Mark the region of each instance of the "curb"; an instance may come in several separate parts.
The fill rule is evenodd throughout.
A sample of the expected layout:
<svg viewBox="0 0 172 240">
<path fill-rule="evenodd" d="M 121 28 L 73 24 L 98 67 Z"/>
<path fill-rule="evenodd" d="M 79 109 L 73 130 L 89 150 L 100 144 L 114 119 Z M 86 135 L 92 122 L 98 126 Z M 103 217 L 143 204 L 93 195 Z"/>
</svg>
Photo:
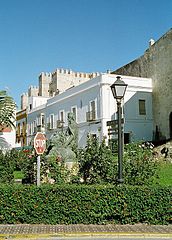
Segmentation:
<svg viewBox="0 0 172 240">
<path fill-rule="evenodd" d="M 172 239 L 172 233 L 149 233 L 150 232 L 144 233 L 137 233 L 119 232 L 121 233 L 113 232 L 88 232 L 90 233 L 82 232 L 78 232 L 68 233 L 61 232 L 57 233 L 41 234 L 17 234 L 0 234 L 0 240 L 8 239 L 12 240 L 13 239 L 19 240 L 38 239 L 43 238 L 52 239 L 56 237 L 61 237 L 65 238 L 70 237 L 72 238 L 77 237 L 86 237 L 96 237 L 96 238 L 100 237 L 105 238 L 107 239 L 112 237 L 115 238 L 121 238 L 121 239 L 126 237 L 131 238 L 153 238 L 157 238 Z"/>
</svg>

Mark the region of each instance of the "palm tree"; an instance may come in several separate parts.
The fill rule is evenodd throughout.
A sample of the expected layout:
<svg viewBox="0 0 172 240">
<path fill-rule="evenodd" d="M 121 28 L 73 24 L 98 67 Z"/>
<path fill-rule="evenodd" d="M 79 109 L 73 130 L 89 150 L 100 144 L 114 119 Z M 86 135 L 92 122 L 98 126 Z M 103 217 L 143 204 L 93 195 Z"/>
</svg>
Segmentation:
<svg viewBox="0 0 172 240">
<path fill-rule="evenodd" d="M 12 97 L 8 96 L 6 91 L 2 91 L 1 89 L 0 94 L 0 130 L 2 130 L 7 127 L 14 128 L 15 128 L 14 121 L 15 123 L 15 111 L 16 105 Z"/>
</svg>

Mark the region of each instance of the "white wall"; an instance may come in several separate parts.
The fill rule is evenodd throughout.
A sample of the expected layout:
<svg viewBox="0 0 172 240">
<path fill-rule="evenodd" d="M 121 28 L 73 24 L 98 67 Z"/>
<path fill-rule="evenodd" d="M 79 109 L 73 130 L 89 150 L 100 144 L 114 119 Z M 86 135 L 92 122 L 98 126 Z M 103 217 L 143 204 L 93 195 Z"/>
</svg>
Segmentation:
<svg viewBox="0 0 172 240">
<path fill-rule="evenodd" d="M 130 77 L 126 76 L 121 76 L 123 81 L 128 84 L 125 95 L 123 104 L 124 108 L 124 120 L 125 118 L 124 131 L 126 133 L 130 133 L 131 135 L 130 141 L 134 141 L 143 140 L 151 141 L 153 133 L 152 104 L 152 80 L 147 78 Z M 103 75 L 101 83 L 102 85 L 102 98 L 103 102 L 102 105 L 103 112 L 102 117 L 103 115 L 102 124 L 102 134 L 108 137 L 108 128 L 106 125 L 106 121 L 117 119 L 117 106 L 116 101 L 113 96 L 110 87 L 115 81 L 117 75 L 107 75 Z M 145 100 L 146 106 L 146 115 L 139 115 L 139 99 Z"/>
<path fill-rule="evenodd" d="M 106 74 L 97 77 L 75 87 L 67 90 L 64 92 L 48 100 L 46 104 L 37 108 L 32 110 L 28 115 L 28 123 L 33 122 L 37 115 L 44 111 L 47 120 L 51 114 L 54 114 L 54 121 L 59 120 L 59 112 L 63 110 L 65 114 L 65 120 L 64 127 L 67 127 L 67 113 L 70 112 L 72 107 L 76 107 L 77 111 L 77 120 L 79 132 L 79 147 L 84 146 L 86 142 L 86 138 L 88 133 L 95 134 L 101 139 L 105 135 L 108 139 L 108 128 L 106 125 L 107 121 L 112 120 L 117 118 L 116 110 L 117 112 L 116 102 L 112 94 L 110 87 L 116 80 L 116 75 Z M 122 76 L 123 81 L 129 85 L 126 92 L 124 101 L 125 119 L 125 132 L 131 132 L 131 140 L 152 140 L 152 86 L 151 79 L 130 77 Z M 96 121 L 86 122 L 86 114 L 89 110 L 90 101 L 94 100 L 96 103 Z M 138 100 L 143 98 L 146 102 L 146 116 L 140 116 L 138 110 Z M 55 129 L 50 131 L 46 131 L 47 138 L 50 138 L 53 133 L 57 131 L 56 127 Z"/>
<path fill-rule="evenodd" d="M 49 98 L 47 97 L 38 96 L 38 97 L 31 96 L 30 98 L 29 96 L 28 103 L 29 110 L 28 108 L 29 111 L 35 108 L 36 108 L 41 105 L 45 104 Z M 30 110 L 30 106 L 31 104 L 32 108 Z"/>
<path fill-rule="evenodd" d="M 10 146 L 10 148 L 14 148 L 15 146 L 16 132 L 14 129 L 10 132 L 0 132 L 0 138 L 4 139 Z"/>
</svg>

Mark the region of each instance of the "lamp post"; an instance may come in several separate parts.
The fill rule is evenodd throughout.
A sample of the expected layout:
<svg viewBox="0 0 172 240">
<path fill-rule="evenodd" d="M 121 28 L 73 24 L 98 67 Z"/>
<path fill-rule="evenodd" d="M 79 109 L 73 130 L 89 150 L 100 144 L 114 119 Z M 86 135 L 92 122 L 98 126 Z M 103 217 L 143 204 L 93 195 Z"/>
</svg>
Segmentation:
<svg viewBox="0 0 172 240">
<path fill-rule="evenodd" d="M 116 100 L 117 104 L 118 122 L 118 180 L 119 184 L 123 183 L 122 169 L 123 155 L 123 139 L 122 122 L 122 112 L 121 101 L 124 97 L 127 86 L 124 81 L 122 81 L 120 76 L 117 76 L 117 80 L 111 86 L 112 93 L 113 95 Z"/>
</svg>

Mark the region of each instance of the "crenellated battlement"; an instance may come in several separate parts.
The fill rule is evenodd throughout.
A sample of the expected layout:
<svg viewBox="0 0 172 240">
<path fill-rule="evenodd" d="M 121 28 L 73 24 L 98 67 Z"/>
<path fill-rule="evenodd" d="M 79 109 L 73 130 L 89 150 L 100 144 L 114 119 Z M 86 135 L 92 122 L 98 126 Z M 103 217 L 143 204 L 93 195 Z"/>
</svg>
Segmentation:
<svg viewBox="0 0 172 240">
<path fill-rule="evenodd" d="M 28 92 L 25 92 L 21 94 L 21 97 L 28 96 Z"/>
<path fill-rule="evenodd" d="M 75 78 L 88 78 L 88 79 L 99 76 L 101 74 L 98 72 L 89 73 L 81 72 L 76 72 L 70 69 L 64 69 L 62 68 L 58 69 L 58 68 L 53 72 L 52 73 L 52 79 L 55 75 L 60 74 L 61 74 L 74 77 Z"/>
<path fill-rule="evenodd" d="M 42 72 L 39 74 L 39 78 L 42 77 L 51 77 L 52 75 L 52 73 L 50 72 Z"/>
<path fill-rule="evenodd" d="M 41 72 L 38 77 L 39 84 L 39 88 L 38 86 L 29 86 L 28 91 L 27 93 L 23 93 L 21 97 L 21 106 L 22 110 L 28 103 L 28 98 L 33 96 L 34 97 L 40 96 L 47 97 L 52 97 L 65 91 L 65 90 L 78 85 L 88 80 L 96 77 L 100 75 L 100 73 L 98 72 L 87 73 L 83 72 L 78 72 L 74 71 L 71 69 L 58 68 L 54 70 L 56 71 L 50 72 Z"/>
<path fill-rule="evenodd" d="M 38 86 L 35 86 L 31 85 L 30 84 L 29 89 L 38 89 Z"/>
<path fill-rule="evenodd" d="M 29 97 L 34 96 L 38 96 L 39 89 L 38 86 L 31 86 L 33 85 L 29 86 L 28 93 L 28 95 Z"/>
</svg>

